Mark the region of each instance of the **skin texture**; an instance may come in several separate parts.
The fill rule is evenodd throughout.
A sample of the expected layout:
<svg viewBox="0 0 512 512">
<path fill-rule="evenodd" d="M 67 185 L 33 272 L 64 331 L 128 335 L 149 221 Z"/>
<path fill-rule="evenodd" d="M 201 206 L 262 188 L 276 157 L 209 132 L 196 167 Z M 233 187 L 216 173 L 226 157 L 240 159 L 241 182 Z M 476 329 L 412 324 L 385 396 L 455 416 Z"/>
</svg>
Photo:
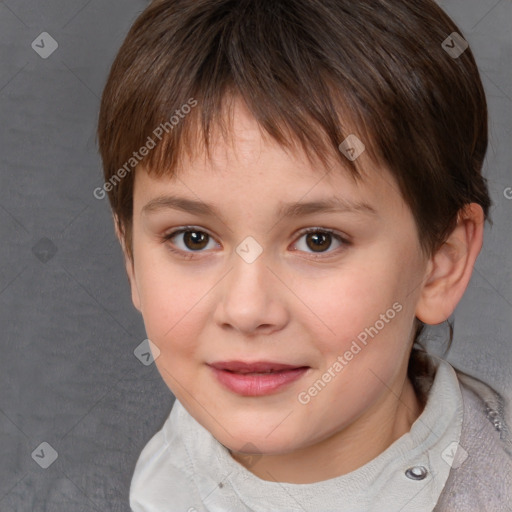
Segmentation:
<svg viewBox="0 0 512 512">
<path fill-rule="evenodd" d="M 430 258 L 421 252 L 415 222 L 388 170 L 371 162 L 365 152 L 359 157 L 367 170 L 364 180 L 356 183 L 338 163 L 330 172 L 308 161 L 301 150 L 287 151 L 263 133 L 240 101 L 234 110 L 232 139 L 215 136 L 211 161 L 200 149 L 193 159 L 183 159 L 177 178 L 151 176 L 141 167 L 135 173 L 133 239 L 134 260 L 125 259 L 134 305 L 142 314 L 149 339 L 161 350 L 156 363 L 162 378 L 191 415 L 232 452 L 232 457 L 262 479 L 295 483 L 312 483 L 345 474 L 369 462 L 409 430 L 421 412 L 420 403 L 406 374 L 415 316 L 427 323 L 438 324 L 450 316 L 465 290 L 483 239 L 483 210 L 476 204 L 470 205 L 447 242 Z M 207 363 L 226 360 L 271 361 L 311 367 L 303 377 L 273 394 L 259 397 L 240 396 L 220 385 Z M 297 396 L 311 387 L 349 348 L 360 333 L 374 324 L 397 302 L 403 307 L 307 404 L 300 403 Z M 368 203 L 377 214 L 361 211 L 316 213 L 302 217 L 282 218 L 275 213 L 282 202 L 310 201 L 332 197 Z M 172 194 L 215 205 L 220 215 L 205 216 L 163 207 L 143 212 L 144 205 L 155 198 Z M 253 236 L 263 251 L 253 263 L 246 263 L 235 250 L 247 236 Z M 182 233 L 166 241 L 163 236 L 185 225 L 208 235 L 197 252 Z M 301 231 L 306 228 L 331 229 L 349 241 L 348 245 L 328 235 L 322 250 Z"/>
</svg>

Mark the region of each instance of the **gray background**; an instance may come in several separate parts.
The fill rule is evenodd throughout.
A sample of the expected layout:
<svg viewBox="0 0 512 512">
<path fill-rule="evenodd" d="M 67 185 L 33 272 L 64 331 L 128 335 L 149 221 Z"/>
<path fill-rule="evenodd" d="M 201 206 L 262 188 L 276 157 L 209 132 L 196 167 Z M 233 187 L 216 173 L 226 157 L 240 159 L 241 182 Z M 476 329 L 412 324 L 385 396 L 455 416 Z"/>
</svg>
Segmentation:
<svg viewBox="0 0 512 512">
<path fill-rule="evenodd" d="M 2 328 L 0 374 L 0 511 L 38 511 L 67 512 L 128 510 L 128 488 L 137 456 L 169 414 L 173 399 L 153 364 L 145 367 L 134 355 L 134 350 L 145 338 L 142 319 L 132 306 L 120 250 L 114 235 L 108 204 L 93 197 L 92 190 L 102 184 L 100 162 L 94 142 L 100 95 L 111 63 L 131 23 L 148 2 L 141 0 L 6 0 L 0 3 L 0 139 L 1 146 L 0 201 L 0 316 Z M 491 141 L 485 167 L 494 204 L 491 212 L 495 225 L 486 229 L 485 244 L 468 290 L 455 313 L 455 341 L 448 360 L 461 369 L 479 377 L 509 397 L 512 386 L 510 336 L 512 321 L 511 223 L 512 203 L 503 192 L 512 185 L 511 171 L 512 47 L 511 42 L 512 4 L 510 0 L 452 0 L 440 2 L 458 24 L 476 56 L 489 100 Z M 60 46 L 48 59 L 42 59 L 30 45 L 42 31 L 50 33 Z M 58 452 L 58 458 L 45 470 L 31 456 L 35 449 L 41 460 L 49 461 L 50 450 L 37 448 L 46 441 Z M 432 330 L 434 347 L 447 335 L 446 328 Z"/>
</svg>

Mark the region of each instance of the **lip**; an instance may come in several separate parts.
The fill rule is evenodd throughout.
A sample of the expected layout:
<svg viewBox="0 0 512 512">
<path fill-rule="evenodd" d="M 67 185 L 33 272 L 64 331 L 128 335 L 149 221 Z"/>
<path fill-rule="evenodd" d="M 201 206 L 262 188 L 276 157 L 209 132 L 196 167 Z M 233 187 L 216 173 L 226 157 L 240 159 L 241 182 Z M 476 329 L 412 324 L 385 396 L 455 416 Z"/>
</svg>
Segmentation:
<svg viewBox="0 0 512 512">
<path fill-rule="evenodd" d="M 308 366 L 292 365 L 266 361 L 249 362 L 237 361 L 214 362 L 208 365 L 212 370 L 219 382 L 231 391 L 243 396 L 262 396 L 274 393 L 302 377 L 310 368 Z"/>
</svg>

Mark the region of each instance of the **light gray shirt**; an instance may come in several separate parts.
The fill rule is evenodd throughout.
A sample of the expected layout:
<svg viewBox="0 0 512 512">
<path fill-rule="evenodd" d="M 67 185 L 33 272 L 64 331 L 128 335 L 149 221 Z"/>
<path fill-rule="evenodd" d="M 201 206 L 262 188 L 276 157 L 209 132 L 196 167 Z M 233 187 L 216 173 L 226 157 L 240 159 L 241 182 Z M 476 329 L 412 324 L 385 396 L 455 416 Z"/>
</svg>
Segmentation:
<svg viewBox="0 0 512 512">
<path fill-rule="evenodd" d="M 133 476 L 130 491 L 130 506 L 134 512 L 247 512 L 291 511 L 296 512 L 382 511 L 495 510 L 492 508 L 469 508 L 475 503 L 470 491 L 463 496 L 454 488 L 453 481 L 460 488 L 463 484 L 455 473 L 464 474 L 465 464 L 470 474 L 474 474 L 474 461 L 470 458 L 477 455 L 473 439 L 471 454 L 464 445 L 470 440 L 461 441 L 466 403 L 476 409 L 484 407 L 468 391 L 462 388 L 456 372 L 446 361 L 440 360 L 428 394 L 428 399 L 424 409 L 409 431 L 398 439 L 376 458 L 353 472 L 328 480 L 310 484 L 279 483 L 260 479 L 233 459 L 226 448 L 221 444 L 187 412 L 177 399 L 162 429 L 153 436 L 140 455 Z M 506 488 L 499 497 L 491 488 L 491 499 L 504 504 Z M 481 410 L 482 426 L 494 429 Z M 474 428 L 474 422 L 467 418 Z M 504 457 L 510 463 L 511 458 Z"/>
</svg>

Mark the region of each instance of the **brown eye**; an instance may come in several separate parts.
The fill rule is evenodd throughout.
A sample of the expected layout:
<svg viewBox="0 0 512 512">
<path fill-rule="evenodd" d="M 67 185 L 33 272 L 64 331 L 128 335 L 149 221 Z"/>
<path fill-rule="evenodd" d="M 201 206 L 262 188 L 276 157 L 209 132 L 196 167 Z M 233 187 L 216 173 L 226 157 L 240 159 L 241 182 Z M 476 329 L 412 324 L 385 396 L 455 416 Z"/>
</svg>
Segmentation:
<svg viewBox="0 0 512 512">
<path fill-rule="evenodd" d="M 315 252 L 322 252 L 330 247 L 332 240 L 332 236 L 330 233 L 318 232 L 308 233 L 306 236 L 306 243 L 309 248 Z"/>
<path fill-rule="evenodd" d="M 190 228 L 186 229 L 179 229 L 164 236 L 163 239 L 165 242 L 169 242 L 169 246 L 176 246 L 176 250 L 184 253 L 199 252 L 203 252 L 204 249 L 208 248 L 208 244 L 213 241 L 209 234 L 197 229 Z"/>
<path fill-rule="evenodd" d="M 208 240 L 208 234 L 198 231 L 185 231 L 184 234 L 183 240 L 186 247 L 193 251 L 204 249 L 207 244 Z"/>
<path fill-rule="evenodd" d="M 331 253 L 338 252 L 335 250 L 351 244 L 341 236 L 330 230 L 317 228 L 310 228 L 302 233 L 298 241 L 294 245 L 297 250 L 312 254 L 325 254 L 330 255 Z M 333 245 L 334 241 L 334 249 L 329 251 Z"/>
</svg>

